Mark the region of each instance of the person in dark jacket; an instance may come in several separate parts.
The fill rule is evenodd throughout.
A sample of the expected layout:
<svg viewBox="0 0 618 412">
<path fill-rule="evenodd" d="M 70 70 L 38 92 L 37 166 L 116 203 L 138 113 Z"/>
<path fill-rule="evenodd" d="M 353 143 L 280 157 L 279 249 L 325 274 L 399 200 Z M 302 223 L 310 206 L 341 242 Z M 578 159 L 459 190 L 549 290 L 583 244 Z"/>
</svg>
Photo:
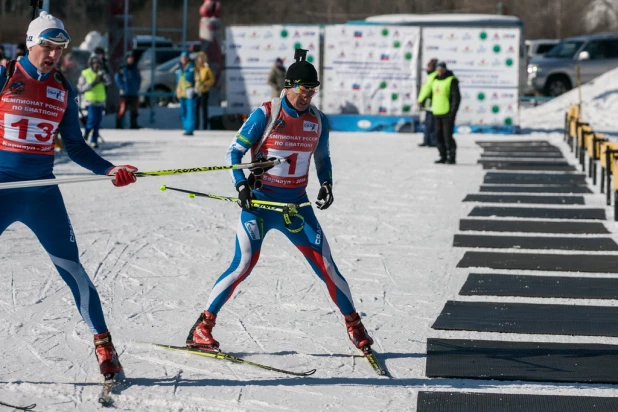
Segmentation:
<svg viewBox="0 0 618 412">
<path fill-rule="evenodd" d="M 432 83 L 432 108 L 435 121 L 435 129 L 436 141 L 440 157 L 435 163 L 441 163 L 456 164 L 456 143 L 453 137 L 456 116 L 460 103 L 461 99 L 458 80 L 454 75 L 452 71 L 448 70 L 445 62 L 440 62 L 437 66 L 437 75 Z"/>
<path fill-rule="evenodd" d="M 139 102 L 139 92 L 141 85 L 141 75 L 132 53 L 128 53 L 125 59 L 125 63 L 115 75 L 115 82 L 120 92 L 120 104 L 116 119 L 116 129 L 124 129 L 123 120 L 128 106 L 130 113 L 130 129 L 138 129 L 139 127 L 137 123 Z"/>
</svg>

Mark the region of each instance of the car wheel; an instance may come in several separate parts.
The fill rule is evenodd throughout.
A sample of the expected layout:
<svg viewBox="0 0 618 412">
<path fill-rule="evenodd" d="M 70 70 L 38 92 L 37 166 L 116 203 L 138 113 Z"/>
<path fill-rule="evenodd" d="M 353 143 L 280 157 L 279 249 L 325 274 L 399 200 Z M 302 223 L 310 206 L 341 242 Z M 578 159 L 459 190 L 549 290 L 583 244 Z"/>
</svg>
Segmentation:
<svg viewBox="0 0 618 412">
<path fill-rule="evenodd" d="M 549 79 L 546 86 L 546 94 L 552 97 L 556 97 L 567 92 L 571 89 L 571 85 L 568 79 L 564 76 L 554 76 Z"/>
</svg>

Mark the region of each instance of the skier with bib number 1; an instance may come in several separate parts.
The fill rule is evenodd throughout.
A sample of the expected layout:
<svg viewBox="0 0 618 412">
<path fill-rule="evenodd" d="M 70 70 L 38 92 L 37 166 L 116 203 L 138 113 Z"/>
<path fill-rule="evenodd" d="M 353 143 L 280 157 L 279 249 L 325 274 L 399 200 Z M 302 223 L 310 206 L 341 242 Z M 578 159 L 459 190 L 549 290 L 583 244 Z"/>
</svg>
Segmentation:
<svg viewBox="0 0 618 412">
<path fill-rule="evenodd" d="M 232 295 L 238 284 L 247 278 L 258 261 L 263 241 L 267 233 L 274 229 L 283 233 L 301 252 L 317 275 L 326 285 L 330 296 L 343 315 L 349 336 L 354 345 L 365 353 L 369 353 L 373 340 L 368 334 L 355 308 L 349 287 L 332 258 L 329 244 L 311 207 L 302 208 L 303 224 L 289 225 L 281 218 L 281 213 L 254 208 L 250 201 L 254 199 L 298 204 L 309 201 L 306 192 L 310 162 L 314 156 L 320 188 L 316 204 L 319 210 L 325 210 L 333 203 L 332 170 L 329 149 L 329 125 L 326 116 L 310 103 L 320 86 L 316 69 L 306 58 L 306 50 L 296 49 L 295 61 L 287 70 L 284 90 L 279 98 L 275 98 L 253 111 L 234 138 L 226 153 L 226 163 L 232 165 L 240 163 L 246 152 L 250 150 L 252 159 L 288 158 L 288 163 L 282 163 L 267 170 L 254 170 L 247 178 L 241 170 L 231 171 L 232 180 L 238 192 L 239 204 L 242 209 L 237 229 L 235 254 L 230 266 L 215 282 L 205 308 L 190 331 L 186 342 L 186 346 L 206 351 L 219 351 L 219 343 L 212 334 L 218 314 L 224 304 Z"/>
</svg>

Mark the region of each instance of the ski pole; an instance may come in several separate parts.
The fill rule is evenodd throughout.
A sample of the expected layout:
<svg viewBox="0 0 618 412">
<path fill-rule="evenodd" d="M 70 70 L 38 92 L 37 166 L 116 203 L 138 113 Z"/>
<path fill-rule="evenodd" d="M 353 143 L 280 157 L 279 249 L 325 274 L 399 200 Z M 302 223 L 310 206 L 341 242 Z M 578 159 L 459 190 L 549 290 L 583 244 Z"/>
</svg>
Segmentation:
<svg viewBox="0 0 618 412">
<path fill-rule="evenodd" d="M 299 204 L 278 202 L 266 201 L 254 199 L 251 202 L 253 206 L 257 208 L 280 212 L 282 213 L 285 224 L 287 230 L 293 233 L 298 233 L 304 228 L 304 218 L 297 209 L 303 207 L 310 206 L 312 202 L 304 202 Z M 178 188 L 170 187 L 163 185 L 160 188 L 161 191 L 171 190 L 188 194 L 190 198 L 203 197 L 237 203 L 239 199 L 234 197 L 223 196 L 197 192 Z M 302 221 L 300 227 L 296 228 L 291 228 L 290 226 L 296 216 Z"/>
<path fill-rule="evenodd" d="M 192 168 L 172 169 L 142 172 L 137 172 L 133 174 L 137 177 L 160 176 L 168 175 L 230 170 L 262 168 L 268 168 L 287 161 L 286 157 L 269 161 L 235 164 L 237 165 L 215 166 L 208 166 Z M 54 179 L 46 179 L 23 181 L 16 182 L 0 183 L 0 190 L 5 189 L 9 189 L 55 185 L 73 183 L 79 183 L 108 180 L 112 180 L 116 177 L 112 175 L 106 176 L 88 176 L 72 178 Z"/>
</svg>

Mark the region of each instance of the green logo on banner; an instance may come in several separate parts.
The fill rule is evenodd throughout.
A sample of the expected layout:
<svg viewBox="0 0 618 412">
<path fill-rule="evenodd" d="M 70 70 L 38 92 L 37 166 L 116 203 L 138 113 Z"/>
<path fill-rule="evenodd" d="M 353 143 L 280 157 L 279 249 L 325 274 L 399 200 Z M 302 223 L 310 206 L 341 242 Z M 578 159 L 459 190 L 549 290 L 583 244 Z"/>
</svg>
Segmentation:
<svg viewBox="0 0 618 412">
<path fill-rule="evenodd" d="M 485 98 L 485 94 L 483 92 L 479 92 L 477 96 L 477 99 L 481 101 L 483 101 Z"/>
<path fill-rule="evenodd" d="M 393 43 L 393 47 L 395 48 L 399 48 L 401 44 L 400 41 L 396 41 Z"/>
<path fill-rule="evenodd" d="M 398 98 L 398 94 L 396 93 L 392 93 L 391 96 L 392 101 L 396 101 Z"/>
<path fill-rule="evenodd" d="M 506 126 L 507 125 L 512 125 L 512 119 L 509 117 L 510 118 L 506 118 L 504 122 Z"/>
<path fill-rule="evenodd" d="M 500 45 L 494 45 L 493 50 L 495 53 L 499 53 L 501 50 L 501 49 Z"/>
<path fill-rule="evenodd" d="M 288 35 L 288 31 L 284 29 L 285 30 L 282 30 L 280 34 L 282 36 L 280 37 L 286 38 Z"/>
<path fill-rule="evenodd" d="M 384 28 L 381 32 L 381 33 L 383 36 L 387 36 L 389 33 L 388 29 Z"/>
<path fill-rule="evenodd" d="M 411 106 L 409 105 L 404 105 L 402 109 L 403 112 L 405 113 L 410 112 L 411 108 Z"/>
<path fill-rule="evenodd" d="M 500 107 L 497 105 L 492 106 L 492 109 L 491 109 L 493 113 L 498 113 L 500 111 Z"/>
<path fill-rule="evenodd" d="M 386 81 L 382 81 L 379 86 L 381 89 L 385 89 L 387 86 L 387 85 Z"/>
<path fill-rule="evenodd" d="M 513 59 L 509 58 L 507 58 L 505 62 L 508 67 L 509 65 L 509 67 L 513 65 Z"/>
<path fill-rule="evenodd" d="M 299 42 L 297 42 L 294 44 L 294 48 L 297 49 L 301 49 L 302 47 L 301 48 L 301 43 Z"/>
<path fill-rule="evenodd" d="M 307 58 L 307 60 L 309 63 L 313 63 L 314 59 L 315 58 L 311 55 L 310 54 Z"/>
<path fill-rule="evenodd" d="M 486 40 L 487 38 L 488 37 L 486 32 L 484 31 L 480 33 L 480 36 L 479 36 L 481 40 Z"/>
<path fill-rule="evenodd" d="M 414 55 L 410 52 L 406 52 L 408 53 L 405 53 L 405 59 L 407 60 L 411 60 L 413 56 Z"/>
</svg>

